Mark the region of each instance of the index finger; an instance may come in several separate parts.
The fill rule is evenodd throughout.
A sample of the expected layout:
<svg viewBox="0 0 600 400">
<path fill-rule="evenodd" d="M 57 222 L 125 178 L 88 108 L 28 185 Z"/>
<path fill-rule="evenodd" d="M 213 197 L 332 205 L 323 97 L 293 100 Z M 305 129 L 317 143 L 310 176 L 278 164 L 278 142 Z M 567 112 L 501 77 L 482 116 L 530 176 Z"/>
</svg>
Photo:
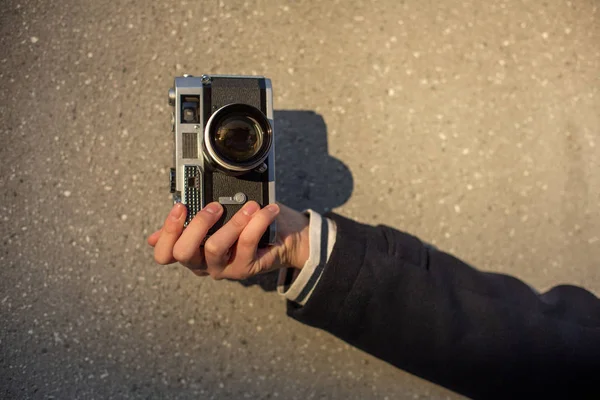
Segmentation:
<svg viewBox="0 0 600 400">
<path fill-rule="evenodd" d="M 223 210 L 222 206 L 217 202 L 212 202 L 197 213 L 174 245 L 173 252 L 174 258 L 181 263 L 188 264 L 198 257 L 199 253 L 199 249 L 209 229 L 218 221 L 222 214 Z"/>
<path fill-rule="evenodd" d="M 159 264 L 166 265 L 174 262 L 173 255 L 173 246 L 181 234 L 187 212 L 185 205 L 178 203 L 175 204 L 165 222 L 162 231 L 154 249 L 154 258 Z"/>
</svg>

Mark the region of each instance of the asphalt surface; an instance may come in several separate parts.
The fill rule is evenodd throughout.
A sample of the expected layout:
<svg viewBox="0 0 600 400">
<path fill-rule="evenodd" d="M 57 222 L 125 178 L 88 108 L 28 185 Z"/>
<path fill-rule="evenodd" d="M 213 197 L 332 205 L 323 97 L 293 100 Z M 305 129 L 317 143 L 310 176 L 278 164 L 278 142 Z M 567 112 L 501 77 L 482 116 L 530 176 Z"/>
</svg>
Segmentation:
<svg viewBox="0 0 600 400">
<path fill-rule="evenodd" d="M 0 398 L 44 398 L 371 399 L 454 398 L 459 396 L 398 370 L 348 346 L 329 335 L 286 318 L 284 300 L 259 286 L 197 278 L 181 267 L 155 265 L 144 238 L 160 225 L 170 206 L 167 173 L 173 156 L 166 94 L 174 76 L 186 73 L 264 74 L 273 80 L 279 145 L 278 170 L 280 200 L 299 208 L 331 209 L 366 223 L 385 223 L 417 235 L 483 269 L 515 274 L 542 291 L 562 282 L 581 285 L 600 295 L 600 136 L 600 27 L 597 1 L 453 1 L 309 2 L 77 1 L 6 1 L 0 6 L 0 188 Z"/>
</svg>

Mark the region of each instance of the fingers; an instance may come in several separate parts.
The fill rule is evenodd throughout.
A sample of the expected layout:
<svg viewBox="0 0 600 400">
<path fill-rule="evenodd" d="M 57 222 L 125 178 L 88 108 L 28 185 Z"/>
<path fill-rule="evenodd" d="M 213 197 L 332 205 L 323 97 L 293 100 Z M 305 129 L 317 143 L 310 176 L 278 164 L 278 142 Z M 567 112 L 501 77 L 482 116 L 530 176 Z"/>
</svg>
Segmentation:
<svg viewBox="0 0 600 400">
<path fill-rule="evenodd" d="M 217 201 L 209 204 L 200 211 L 196 215 L 187 227 L 179 239 L 174 245 L 172 254 L 176 260 L 187 266 L 194 265 L 194 266 L 202 264 L 204 260 L 200 247 L 209 229 L 218 221 L 222 214 L 223 210 L 222 206 Z"/>
<path fill-rule="evenodd" d="M 267 261 L 272 260 L 273 254 L 267 255 L 261 254 L 263 263 L 257 263 L 257 250 L 259 242 L 261 238 L 269 226 L 276 218 L 280 210 L 277 204 L 270 204 L 255 214 L 240 235 L 235 250 L 235 257 L 229 266 L 221 273 L 216 276 L 218 278 L 243 279 L 251 275 L 261 272 L 260 269 Z M 215 277 L 210 269 L 211 276 Z"/>
<path fill-rule="evenodd" d="M 175 262 L 173 255 L 173 248 L 182 232 L 187 210 L 183 204 L 177 202 L 174 206 L 166 219 L 160 234 L 160 236 L 157 240 L 154 251 L 154 257 L 157 263 L 164 265 Z"/>
<path fill-rule="evenodd" d="M 206 241 L 204 248 L 206 262 L 209 268 L 209 272 L 215 272 L 214 276 L 227 265 L 230 258 L 230 250 L 236 242 L 244 229 L 252 219 L 253 215 L 260 210 L 259 204 L 251 200 L 240 210 L 221 228 Z"/>
<path fill-rule="evenodd" d="M 271 223 L 275 220 L 280 211 L 278 204 L 270 204 L 255 215 L 239 237 L 237 249 L 237 256 L 252 259 L 256 256 L 256 251 L 260 240 L 262 236 Z"/>
<path fill-rule="evenodd" d="M 242 279 L 262 271 L 277 261 L 278 253 L 275 248 L 257 250 L 261 238 L 280 212 L 278 204 L 271 204 L 262 209 L 256 202 L 251 201 L 235 214 L 232 219 L 208 239 L 202 249 L 201 246 L 210 228 L 222 217 L 223 207 L 215 202 L 208 205 L 196 215 L 184 232 L 183 227 L 187 210 L 183 204 L 176 204 L 171 211 L 162 228 L 148 237 L 148 243 L 154 247 L 154 258 L 160 264 L 168 264 L 178 261 L 199 276 L 211 275 L 215 279 L 229 278 L 234 279 Z"/>
</svg>

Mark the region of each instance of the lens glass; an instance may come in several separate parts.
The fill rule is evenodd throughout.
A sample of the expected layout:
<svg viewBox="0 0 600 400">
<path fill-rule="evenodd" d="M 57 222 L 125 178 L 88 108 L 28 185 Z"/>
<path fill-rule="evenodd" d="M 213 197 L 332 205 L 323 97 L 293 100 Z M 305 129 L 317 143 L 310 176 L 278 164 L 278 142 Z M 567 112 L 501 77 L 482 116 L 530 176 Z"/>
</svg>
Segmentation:
<svg viewBox="0 0 600 400">
<path fill-rule="evenodd" d="M 232 162 L 245 162 L 251 160 L 260 151 L 263 141 L 263 132 L 258 122 L 250 116 L 237 114 L 239 115 L 230 115 L 224 118 L 218 125 L 214 138 L 215 150 L 224 158 Z"/>
</svg>

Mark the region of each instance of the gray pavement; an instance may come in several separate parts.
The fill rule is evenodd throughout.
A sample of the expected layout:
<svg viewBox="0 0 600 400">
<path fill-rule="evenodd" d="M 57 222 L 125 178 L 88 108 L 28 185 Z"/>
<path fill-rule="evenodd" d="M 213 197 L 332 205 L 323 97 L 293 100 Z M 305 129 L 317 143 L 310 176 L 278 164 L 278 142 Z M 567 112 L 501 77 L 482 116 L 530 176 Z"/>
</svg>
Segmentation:
<svg viewBox="0 0 600 400">
<path fill-rule="evenodd" d="M 273 80 L 278 123 L 280 199 L 297 207 L 335 208 L 338 212 L 367 223 L 384 223 L 411 232 L 481 268 L 517 275 L 542 291 L 560 283 L 579 284 L 600 295 L 600 111 L 600 30 L 598 4 L 592 0 L 551 2 L 516 0 L 493 2 L 467 1 L 296 2 L 92 1 L 8 1 L 2 2 L 0 20 L 0 160 L 0 398 L 52 398 L 377 399 L 456 398 L 460 396 L 390 367 L 324 333 L 286 318 L 284 300 L 257 285 L 199 279 L 180 267 L 155 265 L 144 238 L 160 224 L 171 205 L 166 176 L 172 160 L 167 92 L 174 76 L 189 73 L 265 74 Z"/>
</svg>

